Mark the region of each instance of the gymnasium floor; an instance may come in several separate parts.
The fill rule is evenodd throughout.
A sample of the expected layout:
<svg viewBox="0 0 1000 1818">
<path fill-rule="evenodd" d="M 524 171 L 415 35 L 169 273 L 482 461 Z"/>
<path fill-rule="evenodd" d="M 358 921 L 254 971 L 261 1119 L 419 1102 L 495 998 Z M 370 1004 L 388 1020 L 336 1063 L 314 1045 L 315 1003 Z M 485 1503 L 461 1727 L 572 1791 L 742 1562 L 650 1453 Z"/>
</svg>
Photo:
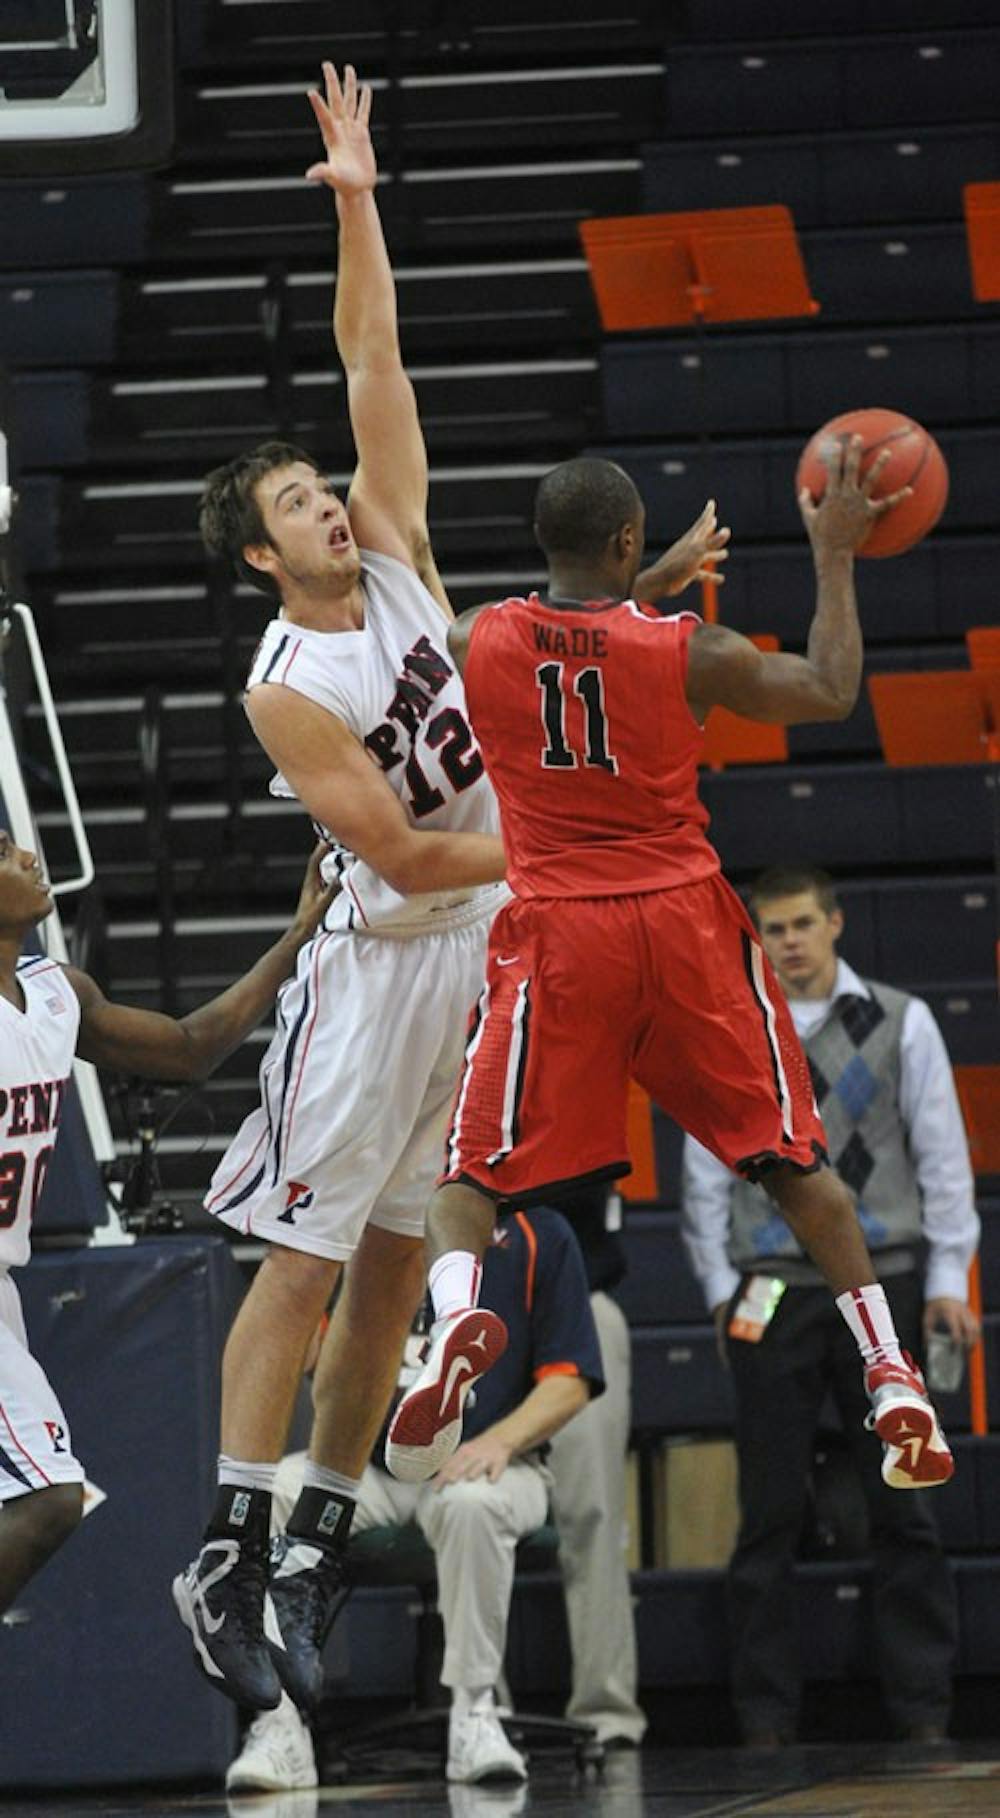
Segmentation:
<svg viewBox="0 0 1000 1818">
<path fill-rule="evenodd" d="M 756 1818 L 987 1818 L 1000 1818 L 1000 1744 L 970 1743 L 930 1752 L 873 1745 L 798 1747 L 770 1757 L 739 1750 L 650 1749 L 609 1754 L 602 1778 L 576 1779 L 568 1757 L 549 1754 L 537 1762 L 528 1787 L 449 1787 L 437 1779 L 384 1781 L 322 1788 L 318 1792 L 246 1796 L 226 1800 L 214 1794 L 190 1794 L 126 1788 L 113 1793 L 2 1801 L 3 1818 L 203 1818 L 386 1818 L 577 1818 L 717 1818 L 744 1813 Z"/>
</svg>

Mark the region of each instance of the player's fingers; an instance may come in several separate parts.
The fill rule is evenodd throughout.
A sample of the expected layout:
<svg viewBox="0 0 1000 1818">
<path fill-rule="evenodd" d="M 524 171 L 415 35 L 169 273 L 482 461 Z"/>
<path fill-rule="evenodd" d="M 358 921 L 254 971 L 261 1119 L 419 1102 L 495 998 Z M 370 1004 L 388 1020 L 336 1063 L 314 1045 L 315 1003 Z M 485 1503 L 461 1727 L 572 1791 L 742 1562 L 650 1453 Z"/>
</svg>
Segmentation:
<svg viewBox="0 0 1000 1818">
<path fill-rule="evenodd" d="M 712 568 L 704 568 L 698 570 L 696 574 L 695 579 L 705 582 L 709 582 L 720 587 L 725 581 L 725 575 L 718 573 Z"/>
<path fill-rule="evenodd" d="M 365 86 L 361 91 L 358 108 L 357 119 L 362 126 L 367 126 L 370 118 L 373 92 L 371 86 Z"/>
<path fill-rule="evenodd" d="M 348 119 L 354 119 L 357 111 L 358 91 L 356 72 L 353 65 L 345 64 L 343 90 L 345 111 Z"/>
<path fill-rule="evenodd" d="M 862 436 L 853 434 L 847 441 L 844 450 L 843 467 L 842 471 L 844 480 L 853 486 L 857 486 L 862 450 Z"/>
<path fill-rule="evenodd" d="M 880 500 L 869 500 L 870 505 L 877 515 L 882 515 L 902 500 L 913 495 L 913 487 L 907 486 Z"/>
<path fill-rule="evenodd" d="M 322 65 L 325 79 L 327 103 L 333 116 L 338 118 L 344 114 L 344 98 L 335 67 L 331 62 L 327 61 Z"/>
<path fill-rule="evenodd" d="M 808 487 L 803 487 L 798 494 L 798 505 L 804 521 L 808 524 L 817 516 L 817 506 Z"/>
<path fill-rule="evenodd" d="M 865 495 L 870 497 L 879 478 L 891 457 L 892 449 L 884 448 L 879 453 L 860 482 L 860 488 Z"/>
<path fill-rule="evenodd" d="M 329 110 L 323 99 L 316 90 L 309 90 L 308 96 L 316 119 L 325 142 L 329 142 L 333 134 L 333 121 Z"/>
<path fill-rule="evenodd" d="M 839 485 L 843 472 L 844 452 L 844 439 L 839 437 L 830 437 L 821 446 L 819 452 L 822 460 L 828 471 L 828 486 L 834 484 Z"/>
<path fill-rule="evenodd" d="M 707 551 L 713 561 L 722 562 L 727 560 L 730 552 L 721 539 L 728 539 L 729 531 L 717 533 L 708 541 Z"/>
</svg>

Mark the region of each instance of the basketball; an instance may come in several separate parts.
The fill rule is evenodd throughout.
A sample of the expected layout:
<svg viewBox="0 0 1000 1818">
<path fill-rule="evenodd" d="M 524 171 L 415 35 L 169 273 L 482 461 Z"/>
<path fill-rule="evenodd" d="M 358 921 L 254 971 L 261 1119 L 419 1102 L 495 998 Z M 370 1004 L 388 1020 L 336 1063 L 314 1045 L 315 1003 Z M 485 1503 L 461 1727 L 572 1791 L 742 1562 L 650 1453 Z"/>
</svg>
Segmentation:
<svg viewBox="0 0 1000 1818">
<path fill-rule="evenodd" d="M 881 451 L 887 447 L 891 455 L 881 472 L 873 496 L 880 499 L 909 485 L 913 492 L 877 521 L 858 552 L 859 556 L 879 558 L 899 554 L 915 546 L 938 522 L 947 500 L 949 483 L 947 464 L 935 440 L 919 423 L 897 412 L 876 407 L 848 412 L 831 420 L 814 434 L 801 453 L 796 475 L 796 492 L 807 488 L 817 503 L 825 490 L 827 470 L 822 453 L 831 440 L 845 440 L 858 433 L 863 439 L 860 472 L 863 477 Z"/>
</svg>

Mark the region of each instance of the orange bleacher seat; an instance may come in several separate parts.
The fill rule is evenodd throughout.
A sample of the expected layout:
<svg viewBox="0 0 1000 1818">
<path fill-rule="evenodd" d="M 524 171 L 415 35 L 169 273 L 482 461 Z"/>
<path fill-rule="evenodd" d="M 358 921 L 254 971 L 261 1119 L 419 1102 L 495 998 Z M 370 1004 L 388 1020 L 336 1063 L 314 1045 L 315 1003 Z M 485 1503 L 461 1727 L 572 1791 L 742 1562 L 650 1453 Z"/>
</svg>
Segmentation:
<svg viewBox="0 0 1000 1818">
<path fill-rule="evenodd" d="M 966 645 L 971 666 L 976 670 L 993 670 L 1000 669 L 1000 626 L 973 627 L 966 631 Z"/>
<path fill-rule="evenodd" d="M 962 191 L 972 279 L 973 293 L 978 302 L 1000 301 L 1000 182 L 967 183 Z"/>
<path fill-rule="evenodd" d="M 871 675 L 867 684 L 887 764 L 898 766 L 957 765 L 996 761 L 1000 753 L 1000 669 L 978 669 L 966 671 L 935 671 Z"/>
<path fill-rule="evenodd" d="M 812 299 L 790 209 L 782 205 L 596 218 L 581 221 L 580 232 L 604 329 L 609 332 L 690 324 L 814 315 L 820 306 Z"/>
<path fill-rule="evenodd" d="M 960 1066 L 955 1068 L 955 1080 L 967 1132 L 973 1169 L 977 1175 L 1000 1174 L 1000 1065 L 994 1066 Z"/>
</svg>

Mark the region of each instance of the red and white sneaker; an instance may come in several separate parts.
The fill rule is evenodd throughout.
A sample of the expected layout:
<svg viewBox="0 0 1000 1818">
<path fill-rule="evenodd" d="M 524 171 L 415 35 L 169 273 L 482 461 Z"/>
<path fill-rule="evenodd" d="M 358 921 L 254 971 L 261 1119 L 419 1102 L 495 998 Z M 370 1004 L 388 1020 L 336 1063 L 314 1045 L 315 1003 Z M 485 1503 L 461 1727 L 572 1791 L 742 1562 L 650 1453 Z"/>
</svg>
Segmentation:
<svg viewBox="0 0 1000 1818">
<path fill-rule="evenodd" d="M 457 1448 L 461 1437 L 463 1409 L 469 1390 L 506 1350 L 508 1331 L 500 1316 L 486 1309 L 473 1309 L 460 1312 L 432 1328 L 429 1349 L 419 1373 L 400 1401 L 388 1431 L 385 1455 L 387 1470 L 400 1481 L 421 1482 L 433 1476 Z"/>
<path fill-rule="evenodd" d="M 929 1488 L 947 1482 L 954 1473 L 954 1461 L 929 1398 L 922 1373 L 906 1352 L 903 1366 L 886 1362 L 869 1367 L 865 1373 L 865 1386 L 873 1407 L 864 1424 L 878 1435 L 884 1446 L 882 1476 L 887 1485 L 897 1489 Z"/>
</svg>

